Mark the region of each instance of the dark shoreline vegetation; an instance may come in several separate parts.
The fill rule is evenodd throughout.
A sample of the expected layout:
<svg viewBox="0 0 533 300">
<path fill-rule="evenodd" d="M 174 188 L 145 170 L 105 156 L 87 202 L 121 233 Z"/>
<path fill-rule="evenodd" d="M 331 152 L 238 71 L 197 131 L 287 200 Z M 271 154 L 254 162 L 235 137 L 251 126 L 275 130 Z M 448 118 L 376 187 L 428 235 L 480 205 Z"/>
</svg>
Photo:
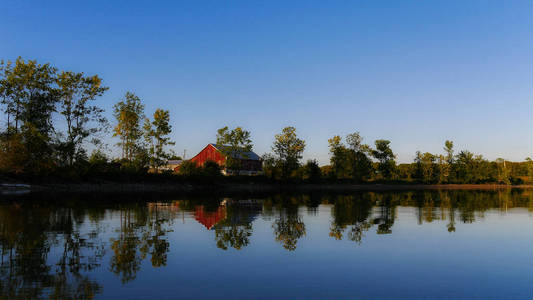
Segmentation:
<svg viewBox="0 0 533 300">
<path fill-rule="evenodd" d="M 44 64 L 20 59 L 0 63 L 0 102 L 1 106 L 0 143 L 0 183 L 30 183 L 36 186 L 89 185 L 94 187 L 112 185 L 173 185 L 204 188 L 210 185 L 214 188 L 229 189 L 233 186 L 240 186 L 289 189 L 300 189 L 312 185 L 350 189 L 357 185 L 364 188 L 371 184 L 415 187 L 419 185 L 470 184 L 523 185 L 533 183 L 533 161 L 528 158 L 522 162 L 512 162 L 502 159 L 491 161 L 466 150 L 456 152 L 452 141 L 445 142 L 442 154 L 417 152 L 413 163 L 397 163 L 389 140 L 376 140 L 373 147 L 364 143 L 358 131 L 348 135 L 344 142 L 339 135 L 328 140 L 330 148 L 330 165 L 320 167 L 315 160 L 301 161 L 306 142 L 298 137 L 294 127 L 286 127 L 274 137 L 272 152 L 262 155 L 262 174 L 255 176 L 222 176 L 221 171 L 229 171 L 234 174 L 244 170 L 240 158 L 253 148 L 250 132 L 240 127 L 232 129 L 225 127 L 218 130 L 216 142 L 224 152 L 226 160 L 223 164 L 209 161 L 201 165 L 185 160 L 175 169 L 167 167 L 168 160 L 182 160 L 170 149 L 175 143 L 168 138 L 172 130 L 169 110 L 157 109 L 150 120 L 145 114 L 144 105 L 139 97 L 129 91 L 114 106 L 112 125 L 104 116 L 104 110 L 93 103 L 108 90 L 97 75 L 91 76 L 70 71 L 61 71 L 48 63 Z M 113 135 L 119 140 L 120 158 L 110 158 L 110 148 L 103 142 L 111 127 Z"/>
</svg>

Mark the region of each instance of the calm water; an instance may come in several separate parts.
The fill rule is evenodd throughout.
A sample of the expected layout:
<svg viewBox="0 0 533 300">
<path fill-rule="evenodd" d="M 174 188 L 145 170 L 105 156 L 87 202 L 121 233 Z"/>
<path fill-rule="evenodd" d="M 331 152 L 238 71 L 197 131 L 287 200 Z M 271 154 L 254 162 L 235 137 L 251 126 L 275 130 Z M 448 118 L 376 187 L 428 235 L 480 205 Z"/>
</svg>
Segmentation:
<svg viewBox="0 0 533 300">
<path fill-rule="evenodd" d="M 220 298 L 433 298 L 533 298 L 533 191 L 515 190 L 490 192 L 460 191 L 361 193 L 346 195 L 311 195 L 225 198 L 221 197 L 181 198 L 162 196 L 68 196 L 56 197 L 28 196 L 0 200 L 0 298 L 23 296 L 34 298 L 150 298 L 154 299 L 215 297 Z"/>
</svg>

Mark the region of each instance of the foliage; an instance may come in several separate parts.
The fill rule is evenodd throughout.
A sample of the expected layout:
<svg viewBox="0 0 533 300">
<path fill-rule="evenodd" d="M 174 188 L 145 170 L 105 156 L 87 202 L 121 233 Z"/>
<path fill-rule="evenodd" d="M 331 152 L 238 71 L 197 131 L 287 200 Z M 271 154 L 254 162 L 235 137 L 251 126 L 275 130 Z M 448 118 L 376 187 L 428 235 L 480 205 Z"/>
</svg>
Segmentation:
<svg viewBox="0 0 533 300">
<path fill-rule="evenodd" d="M 209 178 L 214 178 L 219 177 L 222 175 L 220 166 L 215 162 L 211 160 L 208 160 L 203 164 L 201 172 L 202 174 L 203 175 Z"/>
<path fill-rule="evenodd" d="M 193 176 L 198 176 L 201 172 L 201 168 L 199 168 L 195 162 L 188 160 L 182 162 L 179 168 L 179 174 L 190 177 Z"/>
<path fill-rule="evenodd" d="M 141 102 L 141 99 L 131 92 L 127 92 L 124 97 L 124 98 L 114 105 L 114 112 L 113 114 L 117 122 L 115 127 L 113 136 L 118 136 L 121 140 L 118 144 L 122 150 L 122 158 L 132 162 L 134 158 L 138 153 L 142 147 L 140 143 L 140 138 L 142 137 L 143 133 L 141 126 L 141 120 L 144 119 L 144 106 Z"/>
<path fill-rule="evenodd" d="M 383 179 L 391 179 L 394 173 L 396 165 L 395 159 L 395 155 L 390 147 L 390 141 L 386 140 L 376 140 L 375 145 L 376 149 L 372 151 L 372 156 L 378 160 L 378 172 Z"/>
<path fill-rule="evenodd" d="M 303 174 L 302 179 L 309 182 L 314 183 L 316 183 L 320 181 L 322 176 L 320 167 L 319 166 L 317 161 L 315 160 L 308 160 L 306 164 L 302 167 L 303 169 Z"/>
<path fill-rule="evenodd" d="M 272 226 L 274 231 L 276 241 L 282 244 L 285 249 L 289 251 L 294 251 L 297 246 L 297 241 L 301 238 L 306 235 L 306 231 L 305 224 L 302 219 L 298 214 L 297 206 L 289 206 L 287 209 L 279 212 L 279 215 L 274 222 Z"/>
<path fill-rule="evenodd" d="M 114 178 L 123 173 L 125 178 L 147 175 L 149 167 L 157 171 L 170 159 L 180 159 L 169 147 L 175 144 L 168 138 L 172 131 L 170 111 L 159 109 L 155 111 L 151 120 L 144 116 L 144 105 L 139 97 L 129 91 L 113 107 L 113 115 L 116 121 L 112 135 L 120 139 L 121 159 L 111 159 L 103 150 L 101 140 L 107 126 L 107 121 L 103 116 L 104 110 L 94 103 L 108 90 L 99 76 L 59 69 L 49 63 L 41 64 L 34 60 L 25 60 L 19 57 L 14 61 L 0 62 L 0 106 L 3 122 L 0 126 L 0 173 L 30 178 L 46 179 L 50 175 L 68 179 L 89 179 L 96 175 Z M 298 137 L 294 127 L 285 127 L 275 138 L 271 154 L 265 154 L 262 159 L 264 175 L 268 180 L 319 182 L 323 180 L 359 183 L 385 181 L 417 182 L 427 184 L 469 184 L 484 183 L 517 184 L 533 182 L 533 162 L 529 158 L 522 162 L 511 162 L 502 158 L 492 161 L 466 150 L 456 152 L 452 141 L 446 139 L 442 153 L 416 152 L 413 163 L 396 165 L 396 157 L 388 140 L 376 140 L 374 149 L 364 143 L 359 131 L 348 134 L 344 140 L 338 134 L 328 140 L 330 153 L 330 166 L 320 166 L 312 159 L 302 166 L 301 161 L 306 142 Z M 226 158 L 226 167 L 229 171 L 241 169 L 241 162 L 252 149 L 251 132 L 239 127 L 230 130 L 227 126 L 217 130 L 217 146 Z M 179 172 L 185 176 L 214 178 L 220 176 L 220 166 L 213 162 L 208 162 L 201 168 L 187 160 L 181 166 Z M 96 150 L 90 149 L 89 143 L 95 144 Z"/>
<path fill-rule="evenodd" d="M 172 132 L 172 127 L 170 124 L 170 114 L 168 110 L 157 109 L 154 114 L 152 123 L 148 118 L 145 118 L 145 122 L 143 127 L 145 139 L 148 147 L 149 160 L 150 166 L 154 168 L 156 171 L 170 159 L 171 155 L 165 148 L 170 145 L 174 145 L 175 143 L 171 141 L 168 135 Z"/>
<path fill-rule="evenodd" d="M 279 165 L 279 161 L 272 154 L 268 153 L 262 156 L 262 164 L 263 172 L 266 177 L 270 179 L 280 179 L 281 177 L 281 169 Z"/>
<path fill-rule="evenodd" d="M 292 172 L 298 169 L 300 163 L 299 162 L 302 157 L 302 154 L 305 148 L 305 142 L 297 137 L 296 133 L 296 129 L 293 127 L 287 127 L 283 128 L 282 133 L 275 136 L 275 140 L 272 149 L 276 157 L 277 163 L 281 169 L 281 178 L 289 178 Z"/>
<path fill-rule="evenodd" d="M 340 136 L 335 136 L 328 140 L 331 156 L 331 164 L 333 176 L 338 179 L 350 179 L 357 182 L 361 182 L 369 179 L 373 172 L 372 162 L 368 156 L 370 149 L 369 145 L 362 144 L 362 138 L 358 132 L 349 134 L 346 139 L 348 143 L 348 146 L 344 145 Z"/>
<path fill-rule="evenodd" d="M 2 151 L 1 156 L 6 156 L 7 164 L 1 167 L 9 172 L 41 173 L 49 171 L 52 166 L 53 152 L 52 135 L 54 131 L 52 120 L 52 115 L 55 111 L 58 100 L 58 90 L 54 85 L 57 69 L 48 64 L 40 64 L 35 61 L 26 61 L 19 57 L 15 62 L 0 63 L 0 94 L 2 98 L 2 102 L 7 119 L 6 130 L 2 135 Z M 10 162 L 15 160 L 15 164 Z"/>
<path fill-rule="evenodd" d="M 97 76 L 86 76 L 82 73 L 77 73 L 69 71 L 62 71 L 57 77 L 56 81 L 58 86 L 60 101 L 59 105 L 60 109 L 59 113 L 64 117 L 66 124 L 67 135 L 63 145 L 69 166 L 73 164 L 75 159 L 79 152 L 84 150 L 81 146 L 86 139 L 105 129 L 107 125 L 107 119 L 101 114 L 105 111 L 97 106 L 88 104 L 103 94 L 109 87 L 102 86 L 102 79 Z"/>
<path fill-rule="evenodd" d="M 225 157 L 226 158 L 225 167 L 230 171 L 237 171 L 236 174 L 242 168 L 241 163 L 242 159 L 248 159 L 247 155 L 252 149 L 253 145 L 250 136 L 251 136 L 250 132 L 240 127 L 231 130 L 226 126 L 217 130 L 216 146 Z"/>
</svg>

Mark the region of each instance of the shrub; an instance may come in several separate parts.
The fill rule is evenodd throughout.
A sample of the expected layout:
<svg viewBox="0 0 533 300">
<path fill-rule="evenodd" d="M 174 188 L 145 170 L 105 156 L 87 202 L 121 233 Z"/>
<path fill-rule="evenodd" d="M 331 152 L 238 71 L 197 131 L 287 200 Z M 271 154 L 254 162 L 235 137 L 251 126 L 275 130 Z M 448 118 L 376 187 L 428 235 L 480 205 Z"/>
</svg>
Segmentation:
<svg viewBox="0 0 533 300">
<path fill-rule="evenodd" d="M 219 165 L 216 162 L 209 160 L 205 162 L 202 169 L 202 175 L 209 177 L 217 177 L 221 176 L 221 169 Z"/>
</svg>

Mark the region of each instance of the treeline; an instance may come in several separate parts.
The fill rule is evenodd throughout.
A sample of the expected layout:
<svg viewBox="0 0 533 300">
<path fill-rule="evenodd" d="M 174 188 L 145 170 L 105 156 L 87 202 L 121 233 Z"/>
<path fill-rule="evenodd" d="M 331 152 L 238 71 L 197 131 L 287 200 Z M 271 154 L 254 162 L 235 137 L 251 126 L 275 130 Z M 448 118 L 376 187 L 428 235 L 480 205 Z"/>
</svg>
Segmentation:
<svg viewBox="0 0 533 300">
<path fill-rule="evenodd" d="M 185 161 L 180 165 L 178 175 L 166 166 L 169 160 L 181 160 L 170 148 L 174 143 L 169 137 L 172 131 L 169 110 L 157 109 L 149 119 L 145 114 L 144 105 L 139 97 L 129 91 L 113 107 L 113 121 L 109 122 L 104 115 L 104 110 L 94 102 L 108 90 L 99 76 L 61 70 L 48 63 L 44 64 L 19 58 L 15 61 L 0 62 L 0 102 L 2 113 L 0 132 L 0 174 L 30 178 L 44 178 L 51 175 L 62 178 L 86 180 L 101 177 L 116 179 L 123 175 L 148 176 L 161 177 L 160 172 L 169 178 L 177 176 L 196 179 L 209 178 L 221 178 L 221 168 L 231 170 L 230 174 L 239 174 L 239 170 L 243 169 L 242 160 L 253 147 L 250 132 L 240 127 L 232 129 L 225 127 L 218 130 L 216 142 L 227 159 L 224 167 L 210 161 L 200 166 L 190 161 Z M 408 182 L 430 184 L 442 184 L 455 183 L 462 184 L 485 183 L 516 184 L 533 181 L 533 161 L 511 162 L 500 159 L 491 161 L 465 150 L 456 153 L 452 141 L 446 141 L 442 154 L 437 154 L 417 152 L 414 162 L 409 164 L 398 164 L 389 140 L 376 140 L 373 146 L 364 143 L 358 132 L 350 134 L 343 140 L 339 135 L 328 139 L 331 157 L 329 165 L 320 167 L 315 159 L 302 163 L 302 156 L 307 143 L 298 137 L 294 127 L 287 127 L 275 136 L 271 152 L 262 156 L 262 175 L 249 180 L 289 181 L 294 182 L 343 182 L 356 183 L 379 182 Z M 103 142 L 110 129 L 120 151 L 120 157 L 110 158 L 110 148 Z"/>
<path fill-rule="evenodd" d="M 362 139 L 358 132 L 346 136 L 347 144 L 342 143 L 341 137 L 336 136 L 329 140 L 329 144 L 331 156 L 331 165 L 322 168 L 323 174 L 330 178 L 351 180 L 356 182 L 379 181 L 393 181 L 412 182 L 428 184 L 477 184 L 484 183 L 519 184 L 532 181 L 533 177 L 533 162 L 529 157 L 523 162 L 511 162 L 500 158 L 494 161 L 489 161 L 481 155 L 477 155 L 467 150 L 463 150 L 456 153 L 452 141 L 445 141 L 442 154 L 416 152 L 414 162 L 409 164 L 397 164 L 395 160 L 396 156 L 390 147 L 390 141 L 384 140 L 375 140 L 375 150 L 366 144 L 362 144 Z"/>
<path fill-rule="evenodd" d="M 122 156 L 113 160 L 109 159 L 107 146 L 103 141 L 110 128 L 109 121 L 105 118 L 103 109 L 94 104 L 95 100 L 103 95 L 108 89 L 97 75 L 88 75 L 71 71 L 60 70 L 48 63 L 42 65 L 36 61 L 27 61 L 19 58 L 15 61 L 0 62 L 0 103 L 2 107 L 3 126 L 0 135 L 0 171 L 5 174 L 40 177 L 52 174 L 67 178 L 77 177 L 100 173 L 145 172 L 149 167 L 157 169 L 171 157 L 171 152 L 165 151 L 165 147 L 173 144 L 168 137 L 171 129 L 168 111 L 157 109 L 151 120 L 144 115 L 144 106 L 138 97 L 129 92 L 115 105 L 113 114 L 116 120 L 113 129 L 113 136 L 120 138 L 118 144 L 122 151 Z M 89 155 L 88 149 L 93 149 Z"/>
</svg>

